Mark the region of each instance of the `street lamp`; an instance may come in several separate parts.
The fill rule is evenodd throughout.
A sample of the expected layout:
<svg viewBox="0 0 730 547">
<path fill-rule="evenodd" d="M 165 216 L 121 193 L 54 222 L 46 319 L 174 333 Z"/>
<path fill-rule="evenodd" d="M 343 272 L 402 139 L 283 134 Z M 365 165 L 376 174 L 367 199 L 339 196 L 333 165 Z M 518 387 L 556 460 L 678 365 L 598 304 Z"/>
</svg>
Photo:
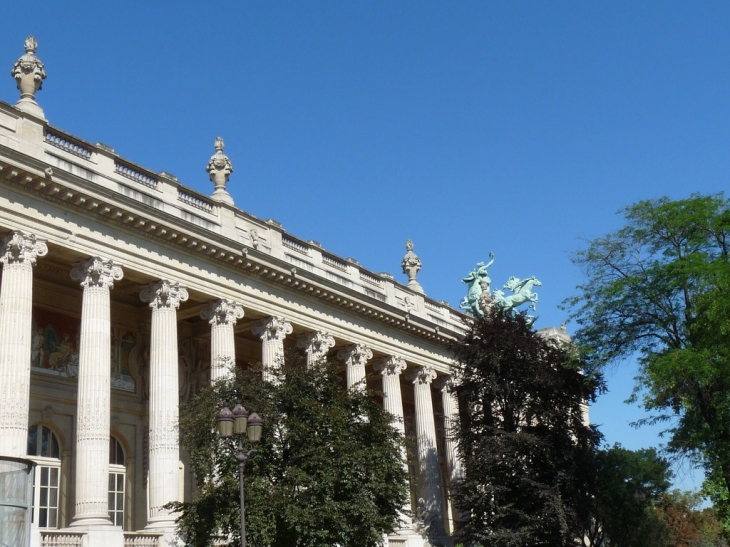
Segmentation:
<svg viewBox="0 0 730 547">
<path fill-rule="evenodd" d="M 225 445 L 237 459 L 238 463 L 240 490 L 241 520 L 241 547 L 246 547 L 244 488 L 244 468 L 246 463 L 256 450 L 244 450 L 244 438 L 247 437 L 250 442 L 255 444 L 260 443 L 264 420 L 255 412 L 249 413 L 239 402 L 231 411 L 226 405 L 217 413 L 216 418 L 219 436 L 225 440 L 236 438 L 236 448 L 226 442 Z"/>
</svg>

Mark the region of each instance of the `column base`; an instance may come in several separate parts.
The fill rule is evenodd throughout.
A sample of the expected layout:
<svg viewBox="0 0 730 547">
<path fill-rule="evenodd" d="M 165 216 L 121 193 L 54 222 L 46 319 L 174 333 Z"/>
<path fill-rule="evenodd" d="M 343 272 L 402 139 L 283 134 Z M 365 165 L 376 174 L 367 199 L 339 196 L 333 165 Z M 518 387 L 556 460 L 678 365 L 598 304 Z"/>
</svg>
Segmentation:
<svg viewBox="0 0 730 547">
<path fill-rule="evenodd" d="M 95 529 L 103 529 L 106 527 L 112 528 L 113 526 L 107 513 L 101 513 L 99 514 L 91 514 L 74 517 L 69 525 L 69 528 L 77 528 L 92 527 Z"/>
<path fill-rule="evenodd" d="M 171 531 L 175 532 L 177 526 L 175 517 L 166 516 L 162 517 L 150 518 L 144 530 L 148 531 L 161 532 L 165 533 Z"/>
</svg>

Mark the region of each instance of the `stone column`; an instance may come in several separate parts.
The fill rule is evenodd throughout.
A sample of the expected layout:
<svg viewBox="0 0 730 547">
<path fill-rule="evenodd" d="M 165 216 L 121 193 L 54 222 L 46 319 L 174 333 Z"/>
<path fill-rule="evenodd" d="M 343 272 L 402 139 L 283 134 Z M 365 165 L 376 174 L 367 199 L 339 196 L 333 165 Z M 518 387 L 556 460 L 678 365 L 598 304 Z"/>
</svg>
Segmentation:
<svg viewBox="0 0 730 547">
<path fill-rule="evenodd" d="M 187 290 L 174 281 L 162 280 L 151 284 L 140 293 L 141 301 L 148 302 L 152 310 L 150 352 L 149 429 L 149 469 L 148 488 L 149 510 L 147 529 L 160 530 L 174 530 L 176 516 L 163 506 L 179 499 L 178 484 L 179 450 L 178 414 L 179 397 L 177 319 L 176 312 L 180 303 L 188 299 Z"/>
<path fill-rule="evenodd" d="M 0 243 L 0 261 L 3 265 L 2 270 L 2 283 L 0 290 L 0 455 L 4 456 L 24 458 L 27 452 L 28 423 L 30 388 L 30 368 L 32 332 L 32 306 L 33 270 L 37 258 L 47 254 L 47 247 L 45 243 L 36 239 L 35 235 L 27 235 L 17 231 L 4 235 Z"/>
<path fill-rule="evenodd" d="M 373 354 L 370 348 L 365 345 L 359 344 L 353 344 L 343 349 L 338 352 L 338 358 L 346 362 L 346 372 L 347 388 L 350 389 L 354 387 L 357 389 L 365 389 L 365 366 L 368 360 L 372 358 Z"/>
<path fill-rule="evenodd" d="M 115 281 L 122 279 L 123 273 L 121 267 L 110 261 L 95 257 L 75 264 L 71 272 L 72 279 L 79 281 L 83 289 L 80 335 L 77 409 L 76 440 L 75 512 L 71 526 L 111 525 L 108 514 L 108 491 L 110 428 L 110 384 L 111 350 L 110 293 Z"/>
<path fill-rule="evenodd" d="M 241 305 L 233 301 L 222 299 L 217 301 L 209 303 L 201 309 L 200 315 L 204 320 L 208 320 L 211 325 L 211 384 L 222 378 L 231 379 L 235 376 L 235 355 L 234 330 L 237 320 L 245 316 Z"/>
<path fill-rule="evenodd" d="M 272 373 L 281 369 L 284 361 L 284 355 L 283 342 L 287 335 L 293 331 L 292 325 L 282 317 L 273 316 L 261 320 L 255 323 L 252 328 L 253 334 L 259 336 L 262 342 L 262 354 L 263 376 L 264 380 L 269 381 L 276 381 L 276 376 Z"/>
<path fill-rule="evenodd" d="M 404 415 L 400 382 L 400 375 L 406 368 L 406 363 L 404 359 L 396 356 L 380 359 L 374 361 L 374 370 L 381 373 L 382 377 L 383 401 L 384 409 L 393 416 L 393 426 L 399 431 L 402 436 L 405 436 L 404 419 Z M 401 528 L 405 528 L 408 523 L 408 519 L 404 518 L 406 514 L 410 513 L 411 509 L 410 498 L 404 506 L 401 517 Z M 402 451 L 401 458 L 404 469 L 408 473 L 408 466 L 405 452 Z"/>
<path fill-rule="evenodd" d="M 419 467 L 417 516 L 423 525 L 429 528 L 429 534 L 438 537 L 444 534 L 442 503 L 436 433 L 432 400 L 431 395 L 431 383 L 436 377 L 436 373 L 432 368 L 423 366 L 414 369 L 406 378 L 414 384 L 416 431 Z"/>
<path fill-rule="evenodd" d="M 334 337 L 328 333 L 320 331 L 302 334 L 297 341 L 298 347 L 303 348 L 307 356 L 307 366 L 310 367 L 325 357 L 329 351 L 335 344 Z"/>
<path fill-rule="evenodd" d="M 458 402 L 455 396 L 451 391 L 452 379 L 450 376 L 445 376 L 438 379 L 435 384 L 442 396 L 443 413 L 445 442 L 444 447 L 447 466 L 449 477 L 449 486 L 452 490 L 457 481 L 463 476 L 463 468 L 462 463 L 458 456 L 457 448 L 454 431 L 458 418 Z M 454 522 L 462 520 L 454 508 L 451 499 L 451 495 L 448 496 L 449 504 L 448 518 L 451 532 L 454 533 Z"/>
</svg>

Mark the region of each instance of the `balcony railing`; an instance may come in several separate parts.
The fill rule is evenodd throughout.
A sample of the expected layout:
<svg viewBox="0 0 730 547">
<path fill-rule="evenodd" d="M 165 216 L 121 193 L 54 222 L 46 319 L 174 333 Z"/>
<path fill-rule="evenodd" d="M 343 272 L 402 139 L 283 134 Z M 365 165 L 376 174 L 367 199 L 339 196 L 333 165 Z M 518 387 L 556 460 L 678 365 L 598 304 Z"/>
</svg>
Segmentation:
<svg viewBox="0 0 730 547">
<path fill-rule="evenodd" d="M 85 533 L 56 530 L 50 531 L 41 531 L 41 547 L 82 547 Z"/>
</svg>

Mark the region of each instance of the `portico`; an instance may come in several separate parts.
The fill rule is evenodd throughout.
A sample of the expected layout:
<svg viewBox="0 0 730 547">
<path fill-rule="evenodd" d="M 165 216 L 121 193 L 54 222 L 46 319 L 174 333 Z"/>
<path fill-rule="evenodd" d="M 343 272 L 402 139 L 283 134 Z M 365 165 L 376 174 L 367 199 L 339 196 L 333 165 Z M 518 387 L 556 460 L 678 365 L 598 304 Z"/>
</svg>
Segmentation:
<svg viewBox="0 0 730 547">
<path fill-rule="evenodd" d="M 424 545 L 424 525 L 433 538 L 449 543 L 448 487 L 459 467 L 444 427 L 444 415 L 455 416 L 455 406 L 442 389 L 451 367 L 447 344 L 463 331 L 463 316 L 444 303 L 429 298 L 416 280 L 414 245 L 408 245 L 408 286 L 290 234 L 275 220 L 264 221 L 236 208 L 226 189 L 233 168 L 220 138 L 207 168 L 214 184 L 209 195 L 199 194 L 166 173 L 155 173 L 120 157 L 107 145 L 91 144 L 49 125 L 32 92 L 15 106 L 0 103 L 0 335 L 0 454 L 37 460 L 35 545 L 51 545 L 60 534 L 70 547 L 92 537 L 112 546 L 158 547 L 172 542 L 175 516 L 164 509 L 166 503 L 190 498 L 194 487 L 176 431 L 177 408 L 210 381 L 233 374 L 234 368 L 260 361 L 269 372 L 280 368 L 286 347 L 299 347 L 311 362 L 328 354 L 342 359 L 343 389 L 377 388 L 399 428 L 418 441 L 402 462 L 418 478 L 398 536 L 392 537 L 391 546 Z M 406 513 L 420 514 L 423 522 L 413 523 Z"/>
</svg>

